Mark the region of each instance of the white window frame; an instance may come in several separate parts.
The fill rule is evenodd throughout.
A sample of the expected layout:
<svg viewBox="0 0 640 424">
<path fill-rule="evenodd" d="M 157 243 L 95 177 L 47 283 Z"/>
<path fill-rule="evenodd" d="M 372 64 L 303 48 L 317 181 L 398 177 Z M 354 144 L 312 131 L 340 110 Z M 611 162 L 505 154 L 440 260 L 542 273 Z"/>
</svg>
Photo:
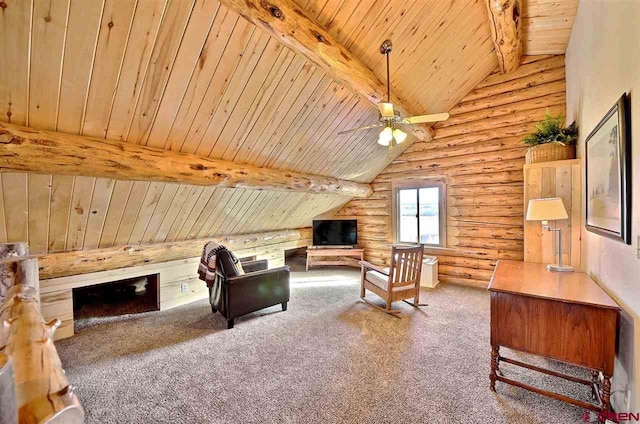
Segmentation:
<svg viewBox="0 0 640 424">
<path fill-rule="evenodd" d="M 447 238 L 446 233 L 447 207 L 446 203 L 447 193 L 446 189 L 447 187 L 445 178 L 439 178 L 437 179 L 416 179 L 392 181 L 392 211 L 393 233 L 393 239 L 395 244 L 409 244 L 410 242 L 400 240 L 399 210 L 399 198 L 398 194 L 399 190 L 430 188 L 436 187 L 440 189 L 439 208 L 439 237 L 440 243 L 436 244 L 421 243 L 426 247 L 439 248 L 446 248 L 446 242 Z M 418 240 L 420 240 L 419 217 L 418 219 Z M 418 214 L 420 209 L 418 203 Z"/>
</svg>

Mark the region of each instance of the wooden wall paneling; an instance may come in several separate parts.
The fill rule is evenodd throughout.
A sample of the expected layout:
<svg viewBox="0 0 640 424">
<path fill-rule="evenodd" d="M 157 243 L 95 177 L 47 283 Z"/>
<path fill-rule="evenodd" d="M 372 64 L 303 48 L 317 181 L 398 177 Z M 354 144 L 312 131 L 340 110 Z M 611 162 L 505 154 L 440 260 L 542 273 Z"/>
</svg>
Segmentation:
<svg viewBox="0 0 640 424">
<path fill-rule="evenodd" d="M 106 215 L 104 219 L 104 224 L 100 235 L 98 247 L 105 247 L 113 245 L 117 234 L 119 225 L 123 217 L 129 196 L 131 192 L 134 182 L 130 181 L 116 180 L 114 184 Z"/>
<path fill-rule="evenodd" d="M 271 38 L 267 35 L 257 30 L 253 34 L 244 54 L 234 73 L 223 94 L 218 100 L 215 111 L 207 117 L 202 128 L 195 138 L 193 145 L 195 145 L 194 152 L 199 155 L 208 156 L 214 144 L 234 109 L 260 61 Z M 262 65 L 268 64 L 272 56 L 268 54 Z M 279 46 L 274 41 L 271 41 L 270 48 L 275 48 Z M 182 151 L 191 151 L 191 148 L 184 147 Z M 256 75 L 256 78 L 265 78 L 264 74 L 260 75 Z"/>
<path fill-rule="evenodd" d="M 248 212 L 247 212 L 251 207 L 260 193 L 260 191 L 246 191 L 244 201 L 240 207 L 227 217 L 220 227 L 220 230 L 215 233 L 217 234 L 222 235 L 237 234 L 239 233 L 235 231 L 241 221 L 249 217 Z"/>
<path fill-rule="evenodd" d="M 2 179 L 3 197 L 3 201 L 5 209 L 5 222 L 8 242 L 23 242 L 29 239 L 28 234 L 28 191 L 26 174 L 10 173 L 4 173 Z"/>
<path fill-rule="evenodd" d="M 217 209 L 215 214 L 216 216 L 208 230 L 208 235 L 211 236 L 225 232 L 228 229 L 224 226 L 228 220 L 235 216 L 245 203 L 250 193 L 245 190 L 234 190 L 227 204 L 223 207 Z"/>
<path fill-rule="evenodd" d="M 160 199 L 167 184 L 163 183 L 149 183 L 141 203 L 135 216 L 135 220 L 130 232 L 126 235 L 128 238 L 124 244 L 138 244 L 142 242 L 145 232 Z M 123 218 L 123 223 L 127 222 Z"/>
<path fill-rule="evenodd" d="M 28 208 L 28 232 L 29 238 L 28 243 L 31 254 L 45 253 L 48 249 L 48 241 L 50 217 L 50 199 L 51 195 L 52 179 L 51 175 L 31 174 L 27 176 Z"/>
<path fill-rule="evenodd" d="M 124 207 L 124 211 L 118 224 L 114 241 L 112 245 L 123 245 L 128 243 L 136 222 L 138 216 L 151 183 L 140 181 L 134 181 L 129 194 L 126 200 L 126 206 Z M 106 244 L 101 247 L 108 247 Z"/>
<path fill-rule="evenodd" d="M 202 238 L 210 236 L 212 227 L 220 223 L 223 218 L 222 214 L 227 214 L 234 207 L 238 197 L 242 194 L 242 190 L 224 189 L 217 197 L 218 201 L 212 206 L 206 219 L 207 220 L 203 222 L 198 234 L 192 238 Z"/>
<path fill-rule="evenodd" d="M 157 233 L 165 217 L 169 212 L 173 205 L 173 200 L 179 191 L 184 191 L 181 186 L 183 185 L 170 183 L 165 185 L 163 190 L 154 208 L 141 240 L 142 243 L 153 243 Z"/>
<path fill-rule="evenodd" d="M 222 158 L 227 149 L 235 150 L 234 137 L 238 129 L 246 125 L 244 121 L 255 113 L 259 103 L 259 99 L 270 94 L 275 87 L 274 80 L 279 79 L 279 71 L 286 70 L 288 54 L 285 48 L 271 37 L 268 42 L 245 85 L 239 93 L 234 107 L 224 111 L 224 125 L 210 125 L 204 139 L 211 138 L 214 142 L 210 143 L 208 152 L 203 154 L 210 157 Z"/>
<path fill-rule="evenodd" d="M 317 89 L 318 86 L 325 78 L 322 72 L 308 62 L 305 63 L 302 70 L 297 76 L 290 89 L 286 90 L 286 94 L 283 98 L 280 104 L 273 104 L 275 110 L 273 114 L 267 119 L 262 120 L 262 125 L 257 125 L 248 136 L 248 140 L 245 144 L 247 148 L 246 152 L 242 152 L 242 160 L 255 165 L 260 163 L 264 163 L 275 147 L 274 140 L 275 133 L 279 130 L 284 131 L 289 124 L 291 118 L 287 118 L 295 115 L 309 98 Z"/>
<path fill-rule="evenodd" d="M 233 115 L 211 153 L 227 160 L 233 160 L 236 156 L 248 134 L 256 123 L 261 117 L 264 110 L 271 102 L 278 102 L 278 95 L 275 91 L 281 89 L 280 84 L 292 65 L 293 61 L 296 56 L 293 52 L 287 49 L 283 49 L 279 52 L 278 57 L 273 65 L 271 70 L 257 92 L 253 95 L 251 90 L 243 94 L 243 97 L 252 96 L 253 100 L 249 108 L 247 109 L 237 107 L 233 114 L 242 119 L 241 122 L 234 122 Z M 299 60 L 297 67 L 301 67 L 303 61 Z M 233 135 L 226 136 L 227 129 L 229 135 L 233 129 Z M 296 72 L 295 68 L 292 72 Z"/>
<path fill-rule="evenodd" d="M 178 186 L 169 206 L 165 212 L 160 211 L 159 215 L 162 219 L 160 225 L 159 225 L 155 234 L 151 234 L 154 239 L 150 242 L 157 243 L 164 242 L 173 224 L 184 207 L 187 206 L 187 200 L 192 187 L 192 186 L 183 184 Z"/>
<path fill-rule="evenodd" d="M 193 230 L 196 229 L 196 234 L 201 227 L 196 226 L 197 223 L 204 223 L 204 219 L 201 217 L 208 217 L 211 212 L 212 206 L 216 201 L 216 196 L 223 189 L 214 187 L 205 187 L 196 204 L 190 212 L 188 217 L 182 226 L 179 233 L 176 238 L 176 240 L 184 240 L 195 237 Z"/>
<path fill-rule="evenodd" d="M 28 125 L 46 129 L 55 129 L 62 67 L 64 45 L 66 36 L 66 31 L 69 8 L 69 2 L 65 0 L 34 0 L 33 6 L 32 29 L 30 51 L 29 108 L 29 116 Z"/>
<path fill-rule="evenodd" d="M 64 132 L 75 133 L 82 131 L 82 121 L 86 109 L 87 95 L 94 66 L 94 57 L 98 35 L 101 31 L 101 23 L 105 10 L 110 11 L 113 7 L 103 1 L 90 1 L 88 2 L 74 2 L 70 7 L 69 12 L 62 67 L 56 129 Z M 121 23 L 118 18 L 118 27 L 114 32 L 118 31 Z M 126 5 L 121 8 L 127 10 Z M 106 24 L 103 20 L 102 24 Z"/>
<path fill-rule="evenodd" d="M 253 48 L 255 28 L 239 18 L 227 43 L 221 46 L 215 43 L 211 47 L 220 49 L 224 52 L 212 71 L 212 75 L 207 83 L 206 87 L 201 86 L 201 90 L 196 90 L 193 95 L 193 99 L 187 103 L 183 102 L 172 128 L 165 146 L 184 152 L 192 153 L 196 151 L 209 123 L 230 83 L 237 68 L 244 65 L 250 56 L 249 51 Z M 206 74 L 200 78 L 206 79 Z"/>
<path fill-rule="evenodd" d="M 184 224 L 189 217 L 196 204 L 207 187 L 189 186 L 189 191 L 181 206 L 179 211 L 170 222 L 170 227 L 167 233 L 163 236 L 162 241 L 175 241 L 178 233 L 184 225 Z M 211 191 L 207 192 L 211 194 Z"/>
<path fill-rule="evenodd" d="M 137 144 L 144 144 L 153 124 L 161 99 L 176 60 L 179 48 L 188 26 L 189 19 L 192 13 L 196 0 L 185 0 L 183 1 L 170 1 L 158 32 L 144 80 L 129 123 L 125 135 L 127 141 Z"/>
<path fill-rule="evenodd" d="M 224 204 L 222 200 L 227 193 L 230 197 L 230 189 L 222 187 L 216 187 L 214 191 L 203 209 L 190 229 L 186 238 L 187 239 L 201 238 L 206 235 L 199 236 L 203 233 L 204 226 L 210 222 L 209 219 L 213 216 L 216 210 L 216 206 Z"/>
<path fill-rule="evenodd" d="M 173 9 L 168 9 L 169 0 L 144 0 L 138 2 L 118 78 L 117 85 L 110 107 L 108 121 L 102 124 L 107 128 L 106 133 L 106 138 L 125 140 L 129 125 L 147 74 L 151 59 L 159 32 L 160 26 L 166 13 L 172 13 Z"/>
<path fill-rule="evenodd" d="M 71 205 L 71 201 L 74 184 L 74 176 L 63 176 L 53 175 L 51 185 L 51 202 L 49 207 L 50 211 L 49 219 L 48 252 L 56 252 L 65 250 Z"/>
<path fill-rule="evenodd" d="M 170 122 L 171 126 L 168 131 L 160 132 L 154 128 L 151 137 L 158 146 L 166 149 L 179 150 L 194 118 L 204 98 L 214 74 L 220 67 L 224 67 L 223 63 L 226 57 L 233 61 L 235 55 L 228 52 L 235 52 L 238 47 L 234 47 L 235 39 L 240 38 L 248 39 L 248 35 L 252 31 L 246 23 L 238 20 L 238 15 L 228 10 L 224 5 L 220 5 L 217 14 L 201 52 L 186 89 L 180 100 L 179 106 Z M 222 55 L 227 51 L 227 56 Z"/>
<path fill-rule="evenodd" d="M 300 103 L 296 102 L 296 108 L 290 108 L 285 119 L 282 120 L 279 125 L 266 141 L 263 151 L 268 152 L 268 155 L 263 155 L 259 157 L 257 163 L 261 166 L 274 167 L 274 163 L 279 157 L 287 146 L 286 142 L 292 138 L 297 133 L 297 129 L 305 122 L 309 121 L 312 112 L 315 108 L 318 102 L 322 101 L 321 99 L 329 99 L 331 95 L 330 92 L 335 85 L 333 81 L 325 75 L 320 82 L 314 88 L 309 97 L 301 99 Z M 300 140 L 296 138 L 296 141 Z"/>
<path fill-rule="evenodd" d="M 575 16 L 577 12 L 578 0 L 572 0 L 560 2 L 556 2 L 544 0 L 529 0 L 523 2 L 522 15 L 522 22 L 524 34 L 524 48 L 525 54 L 533 55 L 548 54 L 564 54 L 568 43 Z"/>
<path fill-rule="evenodd" d="M 31 35 L 32 3 L 27 1 L 15 0 L 4 1 L 5 6 L 0 16 L 0 121 L 24 125 L 28 120 L 28 90 L 30 63 L 29 51 Z"/>
<path fill-rule="evenodd" d="M 90 207 L 95 185 L 96 178 L 90 177 L 76 176 L 74 179 L 73 193 L 71 199 L 71 207 L 67 226 L 68 230 L 66 235 L 65 250 L 70 251 L 82 249 L 88 220 L 90 213 Z"/>
<path fill-rule="evenodd" d="M 153 115 L 148 127 L 141 139 L 142 144 L 154 147 L 164 147 L 166 136 L 169 132 L 177 112 L 181 105 L 183 98 L 195 71 L 200 65 L 207 39 L 219 17 L 218 13 L 220 5 L 217 0 L 197 0 L 189 17 L 178 49 L 172 65 L 164 88 L 158 94 L 157 100 L 159 104 Z"/>
<path fill-rule="evenodd" d="M 263 132 L 270 124 L 274 125 L 278 122 L 279 116 L 284 113 L 304 86 L 296 84 L 305 84 L 311 76 L 315 68 L 313 67 L 303 59 L 289 51 L 288 55 L 292 55 L 292 61 L 280 79 L 277 86 L 273 92 L 269 97 L 264 96 L 261 100 L 261 105 L 256 109 L 260 110 L 259 115 L 254 116 L 251 123 L 244 128 L 240 134 L 237 148 L 233 150 L 233 155 L 225 153 L 231 160 L 249 162 L 248 157 L 249 154 L 260 140 L 256 137 Z"/>
<path fill-rule="evenodd" d="M 555 228 L 561 228 L 563 232 L 563 262 L 579 268 L 581 263 L 580 253 L 580 234 L 581 220 L 580 215 L 581 193 L 580 170 L 579 159 L 524 165 L 525 183 L 524 203 L 525 207 L 530 199 L 543 197 L 560 197 L 563 202 L 569 216 L 569 220 L 550 221 L 551 226 Z M 525 262 L 552 263 L 557 262 L 555 234 L 542 230 L 540 222 L 526 222 L 524 235 L 525 247 Z"/>
<path fill-rule="evenodd" d="M 83 92 L 84 114 L 77 117 L 77 113 L 71 114 L 78 122 L 78 127 L 67 126 L 67 132 L 79 133 L 99 137 L 105 137 L 113 99 L 120 74 L 126 48 L 130 39 L 133 22 L 136 12 L 136 8 L 143 9 L 140 1 L 127 1 L 110 0 L 105 1 L 95 47 L 91 45 L 92 63 L 91 71 L 84 71 L 82 75 L 90 75 L 91 80 L 85 97 Z M 81 46 L 70 46 L 69 53 L 78 50 Z M 68 110 L 60 113 L 64 119 L 72 111 Z M 86 2 L 90 4 L 99 2 Z M 78 34 L 80 40 L 82 34 Z"/>
<path fill-rule="evenodd" d="M 99 247 L 100 240 L 103 233 L 106 217 L 109 209 L 116 180 L 105 178 L 96 178 L 89 210 L 86 229 L 83 244 L 83 249 L 94 249 Z"/>
</svg>

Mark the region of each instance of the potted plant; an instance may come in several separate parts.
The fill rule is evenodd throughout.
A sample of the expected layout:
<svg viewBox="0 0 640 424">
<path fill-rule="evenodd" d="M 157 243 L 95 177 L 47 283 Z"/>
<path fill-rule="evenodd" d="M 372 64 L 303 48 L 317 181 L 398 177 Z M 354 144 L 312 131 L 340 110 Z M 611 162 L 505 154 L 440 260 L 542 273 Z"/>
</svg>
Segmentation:
<svg viewBox="0 0 640 424">
<path fill-rule="evenodd" d="M 575 122 L 565 128 L 563 114 L 553 117 L 548 111 L 545 115 L 545 119 L 537 125 L 535 132 L 527 136 L 523 139 L 523 143 L 529 146 L 526 156 L 526 164 L 571 159 L 575 159 L 575 145 L 578 135 L 578 128 Z"/>
</svg>

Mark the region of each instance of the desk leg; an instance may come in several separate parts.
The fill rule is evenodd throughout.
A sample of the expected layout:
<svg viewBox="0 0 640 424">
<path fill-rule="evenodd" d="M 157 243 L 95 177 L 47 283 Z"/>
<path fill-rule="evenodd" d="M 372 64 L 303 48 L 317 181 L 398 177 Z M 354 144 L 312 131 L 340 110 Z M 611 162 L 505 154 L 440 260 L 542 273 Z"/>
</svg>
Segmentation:
<svg viewBox="0 0 640 424">
<path fill-rule="evenodd" d="M 603 380 L 601 393 L 602 405 L 602 409 L 605 411 L 610 411 L 611 409 L 610 401 L 611 389 L 611 385 L 610 376 L 603 374 L 604 379 Z"/>
<path fill-rule="evenodd" d="M 498 363 L 499 350 L 499 346 L 492 346 L 491 355 L 491 361 L 490 384 L 490 390 L 495 392 L 495 386 L 499 364 Z"/>
</svg>

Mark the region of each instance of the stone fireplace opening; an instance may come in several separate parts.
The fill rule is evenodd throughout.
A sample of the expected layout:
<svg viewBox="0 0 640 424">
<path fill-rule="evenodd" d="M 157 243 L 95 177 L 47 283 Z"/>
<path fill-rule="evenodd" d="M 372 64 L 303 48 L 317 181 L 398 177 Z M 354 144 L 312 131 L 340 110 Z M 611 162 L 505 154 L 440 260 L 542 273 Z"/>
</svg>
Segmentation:
<svg viewBox="0 0 640 424">
<path fill-rule="evenodd" d="M 74 318 L 76 323 L 95 318 L 101 318 L 121 316 L 159 310 L 160 303 L 159 294 L 159 273 L 145 276 L 135 277 L 91 286 L 81 287 L 73 289 L 73 300 Z"/>
</svg>

